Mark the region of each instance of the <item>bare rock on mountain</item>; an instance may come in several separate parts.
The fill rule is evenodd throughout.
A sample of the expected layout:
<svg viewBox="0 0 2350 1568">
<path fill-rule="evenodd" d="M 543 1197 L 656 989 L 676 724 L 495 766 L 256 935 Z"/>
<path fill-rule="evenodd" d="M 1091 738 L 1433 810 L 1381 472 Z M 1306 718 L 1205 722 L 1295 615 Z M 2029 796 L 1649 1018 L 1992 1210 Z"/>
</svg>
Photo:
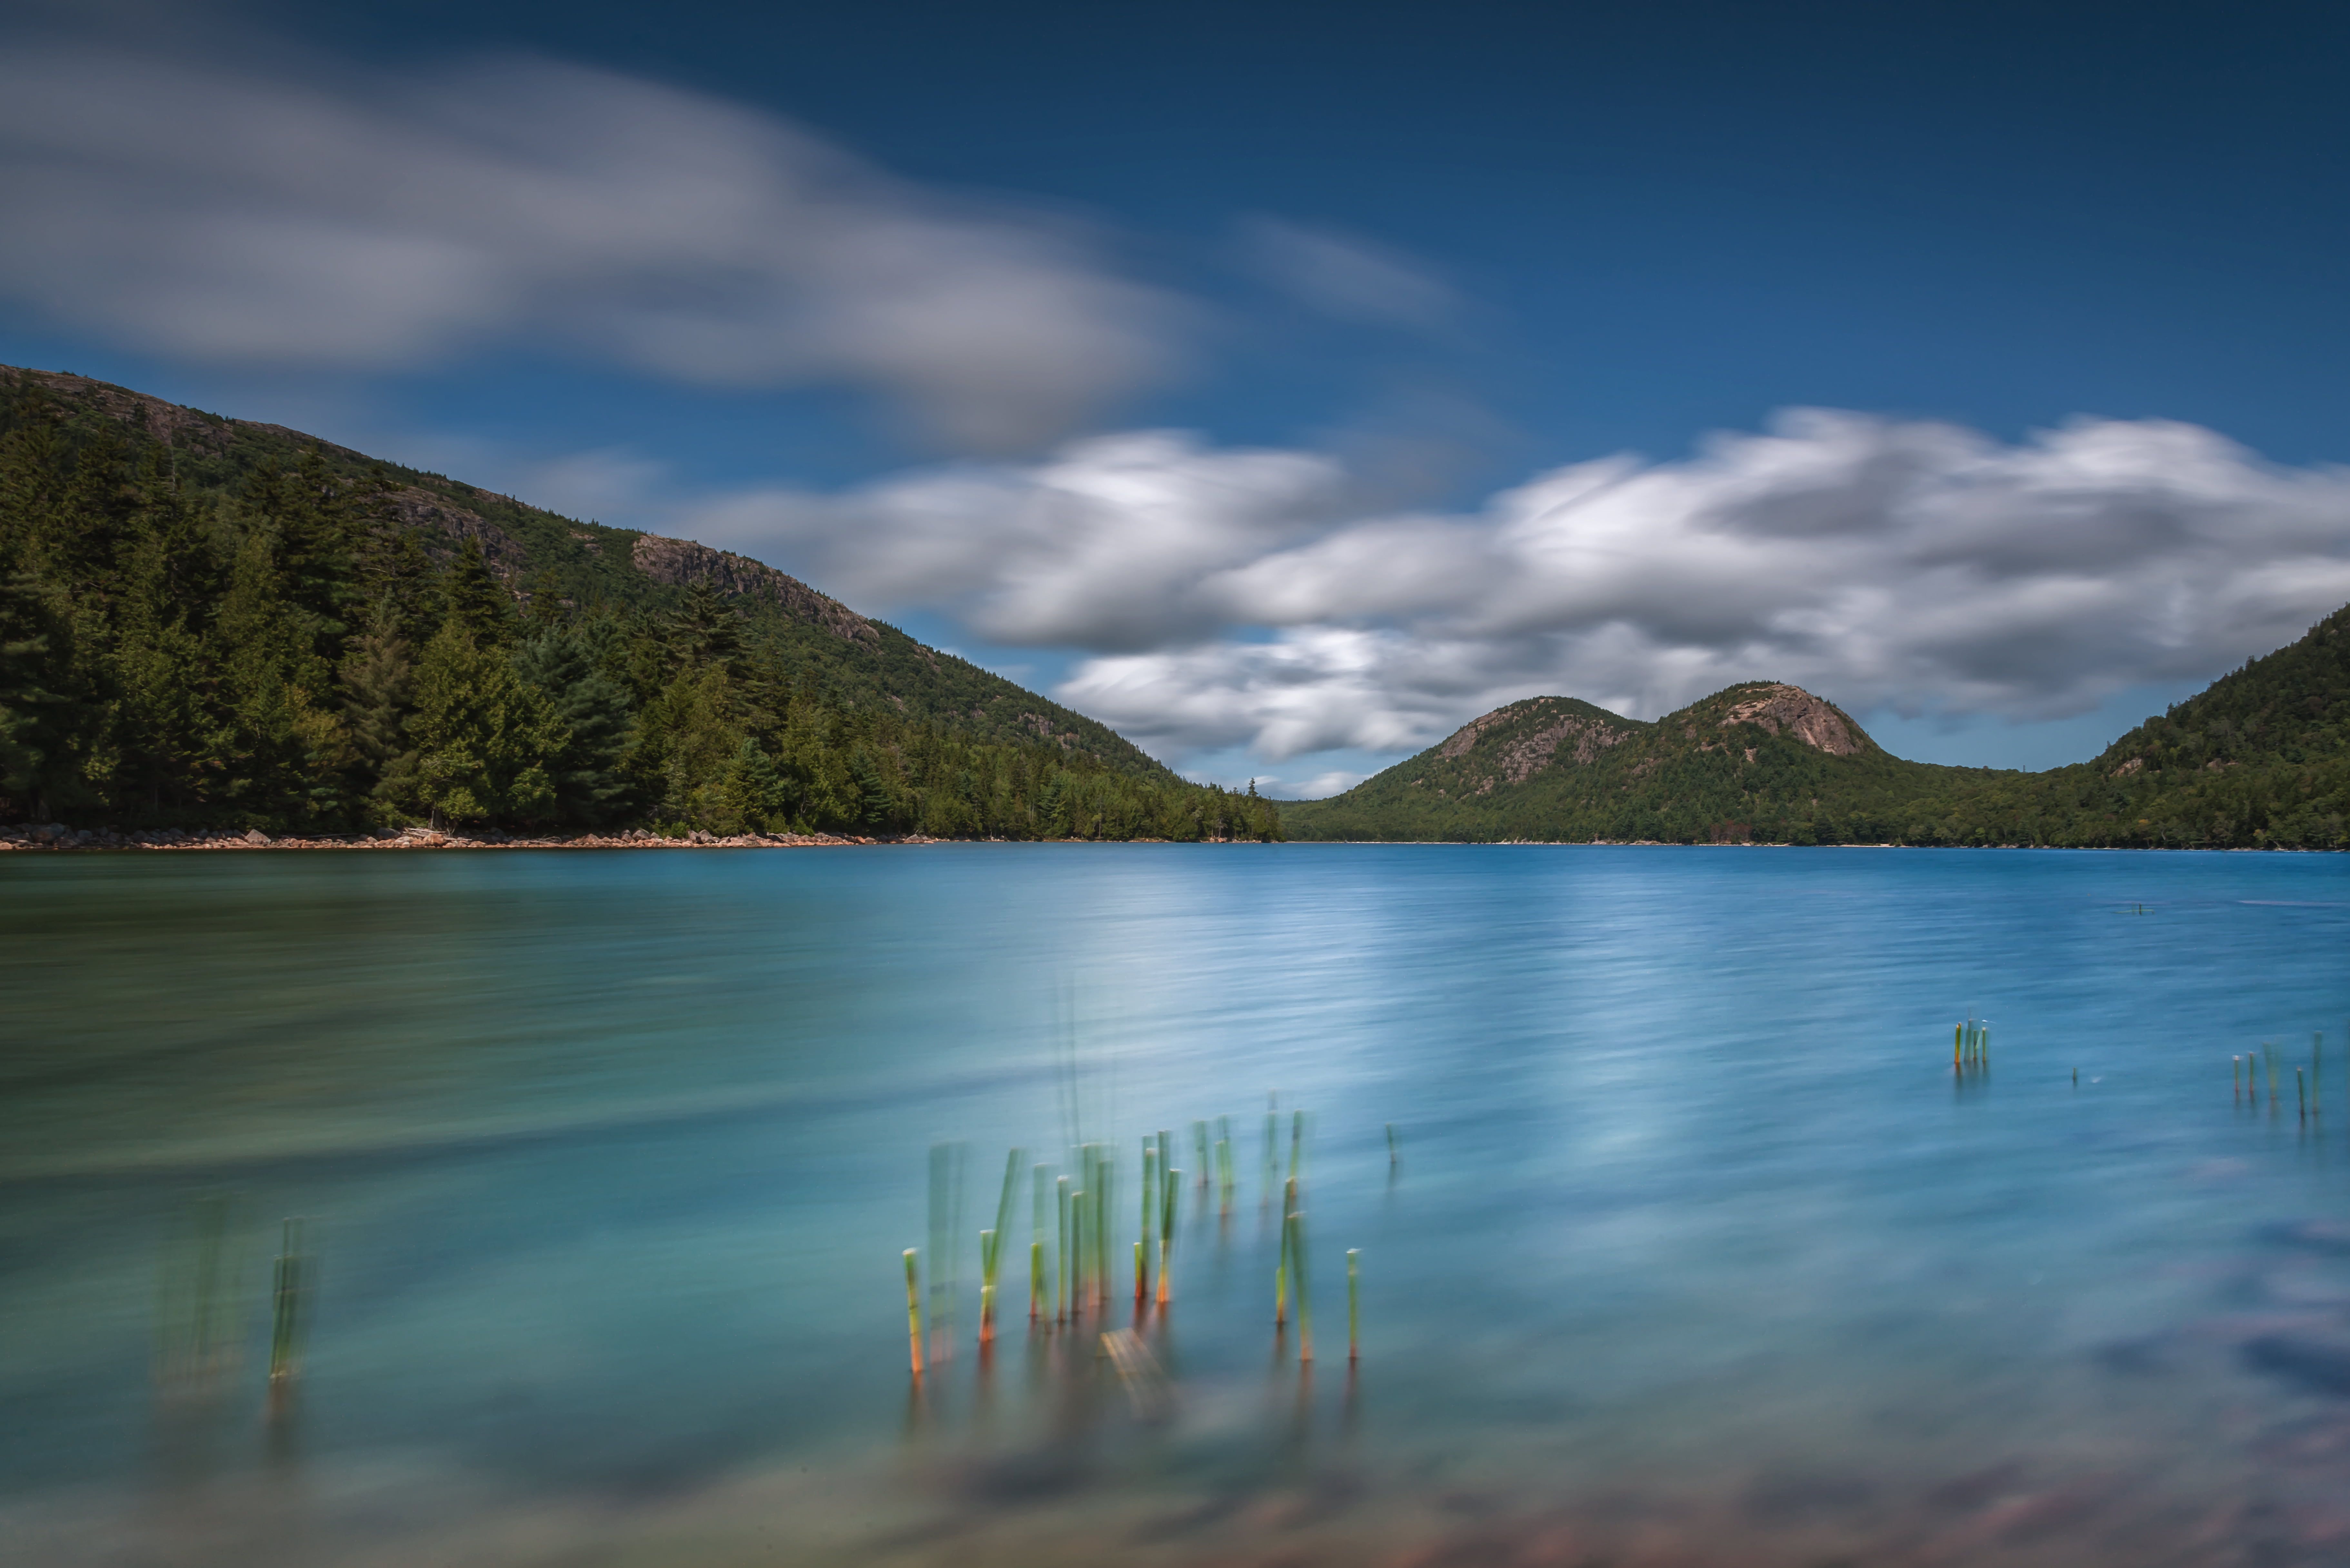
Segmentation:
<svg viewBox="0 0 2350 1568">
<path fill-rule="evenodd" d="M 1455 760 L 1467 753 L 1488 731 L 1504 721 L 1508 711 L 1503 710 L 1488 713 L 1463 726 L 1440 746 L 1439 755 L 1449 760 Z"/>
<path fill-rule="evenodd" d="M 1724 729 L 1737 723 L 1752 723 L 1774 735 L 1785 731 L 1813 749 L 1833 755 L 1852 755 L 1862 752 L 1863 744 L 1854 727 L 1828 702 L 1794 685 L 1774 684 L 1752 691 L 1735 703 L 1720 722 Z"/>
<path fill-rule="evenodd" d="M 1482 796 L 1503 784 L 1518 784 L 1562 758 L 1563 750 L 1575 763 L 1588 765 L 1608 749 L 1631 737 L 1635 732 L 1630 726 L 1613 724 L 1593 712 L 1566 707 L 1557 699 L 1538 698 L 1513 704 L 1478 718 L 1457 732 L 1437 749 L 1440 758 L 1457 762 L 1491 739 L 1490 753 L 1479 758 L 1495 770 L 1485 774 L 1471 792 Z"/>
<path fill-rule="evenodd" d="M 213 452 L 224 450 L 232 441 L 234 421 L 77 375 L 27 369 L 16 372 L 19 377 L 67 400 L 92 408 L 121 422 L 139 429 L 170 447 Z"/>
<path fill-rule="evenodd" d="M 873 625 L 844 605 L 777 569 L 733 553 L 717 550 L 701 544 L 647 534 L 637 538 L 632 548 L 633 565 L 655 581 L 680 586 L 704 583 L 726 597 L 766 597 L 797 618 L 821 626 L 846 640 L 879 643 L 879 634 Z"/>
<path fill-rule="evenodd" d="M 427 553 L 443 561 L 469 537 L 478 540 L 487 564 L 497 576 L 511 583 L 525 570 L 528 557 L 523 545 L 504 530 L 473 512 L 421 488 L 407 486 L 389 493 L 380 504 L 403 527 L 431 535 L 439 535 L 445 544 L 427 544 Z"/>
</svg>

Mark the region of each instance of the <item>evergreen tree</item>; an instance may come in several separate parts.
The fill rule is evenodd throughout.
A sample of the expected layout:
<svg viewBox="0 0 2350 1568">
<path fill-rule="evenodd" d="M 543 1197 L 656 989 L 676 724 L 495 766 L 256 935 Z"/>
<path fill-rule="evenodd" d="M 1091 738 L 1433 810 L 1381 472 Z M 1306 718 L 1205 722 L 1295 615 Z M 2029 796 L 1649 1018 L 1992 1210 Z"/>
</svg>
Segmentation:
<svg viewBox="0 0 2350 1568">
<path fill-rule="evenodd" d="M 62 647 L 60 618 L 30 572 L 13 568 L 0 556 L 0 790 L 27 815 L 38 820 L 49 812 L 62 791 L 69 800 L 73 794 L 64 743 L 73 716 L 68 673 L 70 657 Z"/>
<path fill-rule="evenodd" d="M 468 534 L 463 540 L 442 582 L 445 621 L 455 625 L 473 642 L 487 648 L 504 648 L 514 639 L 517 628 L 512 596 L 489 566 L 478 537 Z"/>
<path fill-rule="evenodd" d="M 706 582 L 696 582 L 688 588 L 684 600 L 667 620 L 667 642 L 674 666 L 691 670 L 715 665 L 724 670 L 730 679 L 739 683 L 750 673 L 741 618 Z"/>
<path fill-rule="evenodd" d="M 529 638 L 515 653 L 513 666 L 518 677 L 543 693 L 568 735 L 568 741 L 549 763 L 557 821 L 590 827 L 607 821 L 622 806 L 629 789 L 621 765 L 631 732 L 630 701 L 626 690 L 604 671 L 603 645 L 614 640 L 618 629 L 607 619 L 580 627 L 549 626 Z"/>
<path fill-rule="evenodd" d="M 549 764 L 562 753 L 570 735 L 544 693 L 517 677 L 503 650 L 482 647 L 453 616 L 428 646 L 417 667 L 416 713 L 411 727 L 419 752 L 412 804 L 452 823 L 510 821 L 527 824 L 552 821 L 557 801 Z"/>
<path fill-rule="evenodd" d="M 366 629 L 353 640 L 340 670 L 346 720 L 358 760 L 359 789 L 379 811 L 416 795 L 418 754 L 409 730 L 415 710 L 416 673 L 412 648 L 400 630 L 399 612 L 390 595 L 380 600 Z"/>
</svg>

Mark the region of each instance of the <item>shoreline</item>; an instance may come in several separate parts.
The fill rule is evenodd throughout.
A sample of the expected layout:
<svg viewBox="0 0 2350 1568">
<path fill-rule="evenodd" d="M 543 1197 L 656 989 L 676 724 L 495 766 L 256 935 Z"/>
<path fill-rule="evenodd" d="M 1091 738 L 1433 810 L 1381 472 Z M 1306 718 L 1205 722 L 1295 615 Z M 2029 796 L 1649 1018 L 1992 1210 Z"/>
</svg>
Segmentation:
<svg viewBox="0 0 2350 1568">
<path fill-rule="evenodd" d="M 274 838 L 257 830 L 191 832 L 172 829 L 140 831 L 73 830 L 53 824 L 0 828 L 0 853 L 134 852 L 140 851 L 447 850 L 615 850 L 725 848 L 779 849 L 1029 842 L 1064 844 L 1167 843 L 1170 840 L 942 838 L 923 835 L 748 834 L 723 836 L 698 830 L 671 838 L 639 828 L 609 833 L 520 837 L 491 830 L 476 835 L 418 828 L 380 834 L 287 836 Z M 1256 839 L 1203 839 L 1193 842 L 1210 845 L 1254 844 Z"/>
<path fill-rule="evenodd" d="M 952 843 L 921 835 L 753 834 L 722 836 L 697 830 L 671 839 L 643 829 L 560 836 L 519 837 L 490 830 L 478 835 L 418 828 L 379 834 L 268 836 L 258 830 L 190 832 L 172 829 L 132 832 L 66 829 L 55 824 L 0 830 L 0 852 L 326 850 L 505 849 L 802 848 Z"/>
</svg>

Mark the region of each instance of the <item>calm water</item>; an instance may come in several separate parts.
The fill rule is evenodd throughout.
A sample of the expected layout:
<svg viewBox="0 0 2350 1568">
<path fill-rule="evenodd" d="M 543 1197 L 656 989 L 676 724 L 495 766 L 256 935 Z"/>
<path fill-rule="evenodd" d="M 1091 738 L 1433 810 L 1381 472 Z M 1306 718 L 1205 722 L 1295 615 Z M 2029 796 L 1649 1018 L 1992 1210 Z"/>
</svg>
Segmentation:
<svg viewBox="0 0 2350 1568">
<path fill-rule="evenodd" d="M 47 1564 L 572 1564 L 1223 1563 L 2339 1563 L 2350 1560 L 2350 859 L 2328 857 L 1553 847 L 962 846 L 808 852 L 15 856 L 0 864 L 0 1561 Z M 1026 1328 L 1028 1189 L 1014 1204 L 1004 1336 L 975 1354 L 977 1243 L 1010 1146 L 1066 1168 L 1071 1143 L 1099 1138 L 1121 1151 L 1115 1311 L 1056 1334 Z M 1105 1357 L 1099 1330 L 1128 1327 L 1138 1138 L 1228 1116 L 1240 1181 L 1230 1216 L 1186 1187 L 1170 1311 L 1139 1325 L 1146 1359 Z M 957 1351 L 910 1393 L 900 1249 L 928 1246 L 930 1148 L 964 1146 Z M 1304 1111 L 1317 1361 L 1271 1325 L 1274 1231 L 1263 1200 L 1267 1094 Z M 284 1215 L 304 1215 L 316 1285 L 296 1397 L 265 1417 L 269 1265 Z M 2287 1073 L 2277 1108 L 2231 1098 L 2228 1057 L 2271 1041 Z M 1993 1021 L 1990 1072 L 1955 1082 L 1950 1033 L 1970 1009 Z M 2298 1116 L 2290 1074 L 2325 1031 L 2324 1114 Z M 1347 1367 L 1343 1255 L 1361 1249 L 1363 1362 Z"/>
</svg>

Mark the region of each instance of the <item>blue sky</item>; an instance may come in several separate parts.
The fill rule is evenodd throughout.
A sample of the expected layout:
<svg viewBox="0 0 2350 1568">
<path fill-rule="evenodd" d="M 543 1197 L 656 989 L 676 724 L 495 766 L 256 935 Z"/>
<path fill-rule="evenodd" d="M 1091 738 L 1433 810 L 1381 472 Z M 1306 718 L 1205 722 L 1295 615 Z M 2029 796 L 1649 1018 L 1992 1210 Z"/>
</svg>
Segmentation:
<svg viewBox="0 0 2350 1568">
<path fill-rule="evenodd" d="M 17 6 L 0 11 L 1 360 L 80 370 L 230 413 L 275 420 L 577 512 L 741 548 L 1107 720 L 1195 774 L 1324 791 L 1409 753 L 1502 700 L 1560 691 L 1647 717 L 1736 679 L 1789 678 L 1844 703 L 1904 755 L 2011 766 L 2067 762 L 2350 598 L 2350 500 L 2337 387 L 2346 356 L 2344 21 L 2322 7 L 914 5 L 391 5 L 366 7 Z"/>
</svg>

